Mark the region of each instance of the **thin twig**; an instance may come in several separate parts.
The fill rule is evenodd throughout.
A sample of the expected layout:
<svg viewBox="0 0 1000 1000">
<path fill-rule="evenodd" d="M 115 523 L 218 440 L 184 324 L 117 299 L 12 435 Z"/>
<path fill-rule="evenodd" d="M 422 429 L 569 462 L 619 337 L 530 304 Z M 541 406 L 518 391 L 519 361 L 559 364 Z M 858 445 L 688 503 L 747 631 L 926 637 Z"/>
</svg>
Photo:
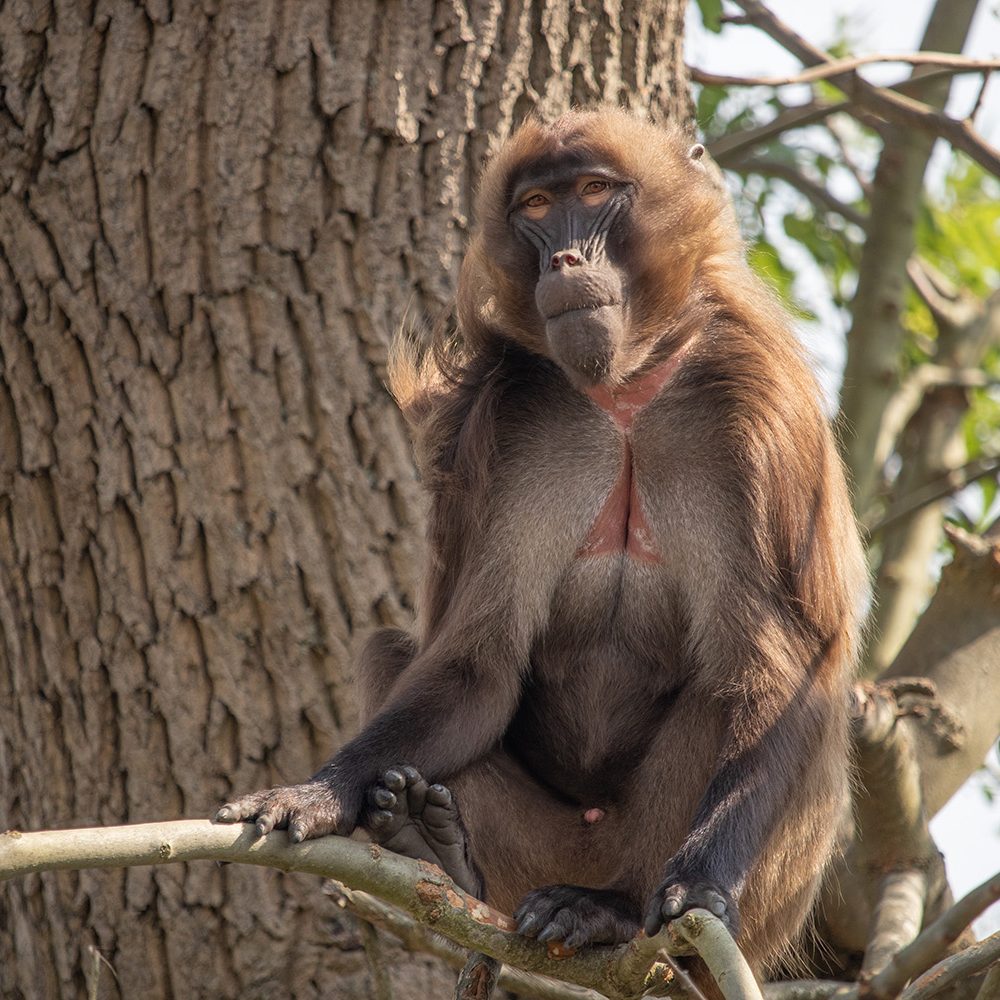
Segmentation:
<svg viewBox="0 0 1000 1000">
<path fill-rule="evenodd" d="M 848 141 L 842 133 L 839 118 L 832 116 L 823 122 L 824 127 L 839 150 L 841 164 L 852 176 L 865 197 L 869 198 L 871 190 L 871 179 L 864 174 L 866 173 L 856 161 L 853 152 L 849 147 Z"/>
<path fill-rule="evenodd" d="M 1000 177 L 1000 152 L 976 134 L 969 122 L 952 118 L 944 112 L 892 90 L 873 85 L 854 72 L 834 74 L 830 81 L 845 91 L 850 99 L 846 110 L 856 117 L 858 107 L 899 125 L 919 130 L 934 137 L 944 138 L 955 148 L 964 152 L 991 173 Z M 749 22 L 767 34 L 808 66 L 830 65 L 833 61 L 829 54 L 809 42 L 779 19 L 759 0 L 733 0 L 746 13 Z"/>
<path fill-rule="evenodd" d="M 763 86 L 776 87 L 816 82 L 852 72 L 862 66 L 877 63 L 904 63 L 914 65 L 927 65 L 945 68 L 962 73 L 987 73 L 1000 68 L 1000 60 L 990 59 L 979 59 L 954 54 L 930 52 L 917 52 L 906 54 L 868 54 L 832 60 L 791 75 L 782 76 L 746 77 L 723 75 L 692 66 L 687 67 L 693 81 L 703 85 L 726 86 Z"/>
<path fill-rule="evenodd" d="M 986 73 L 981 80 L 976 99 L 972 107 L 967 116 L 968 120 L 974 122 L 982 106 L 985 96 L 985 94 L 991 80 L 991 74 Z"/>
<path fill-rule="evenodd" d="M 366 921 L 360 918 L 358 925 L 372 980 L 372 1000 L 392 1000 L 393 994 L 389 971 L 376 928 Z"/>
<path fill-rule="evenodd" d="M 975 1000 L 1000 1000 L 1000 961 L 989 970 L 983 981 Z"/>
<path fill-rule="evenodd" d="M 953 495 L 974 482 L 1000 473 L 1000 456 L 984 456 L 973 460 L 957 469 L 951 470 L 941 477 L 927 484 L 891 506 L 885 514 L 867 528 L 869 536 L 874 536 L 894 524 L 910 516 L 929 505 Z"/>
<path fill-rule="evenodd" d="M 470 955 L 461 972 L 456 987 L 455 1000 L 490 1000 L 499 977 L 500 963 L 486 955 L 474 952 Z"/>
<path fill-rule="evenodd" d="M 899 994 L 899 1000 L 928 1000 L 953 984 L 963 982 L 994 963 L 1000 960 L 1000 931 L 986 939 L 939 963 L 914 982 Z"/>
<path fill-rule="evenodd" d="M 724 166 L 740 173 L 748 173 L 755 172 L 780 179 L 792 186 L 809 199 L 818 208 L 841 215 L 845 220 L 858 226 L 863 229 L 867 222 L 866 216 L 853 207 L 840 201 L 824 186 L 808 178 L 790 164 L 760 156 L 747 156 L 728 158 Z"/>
</svg>

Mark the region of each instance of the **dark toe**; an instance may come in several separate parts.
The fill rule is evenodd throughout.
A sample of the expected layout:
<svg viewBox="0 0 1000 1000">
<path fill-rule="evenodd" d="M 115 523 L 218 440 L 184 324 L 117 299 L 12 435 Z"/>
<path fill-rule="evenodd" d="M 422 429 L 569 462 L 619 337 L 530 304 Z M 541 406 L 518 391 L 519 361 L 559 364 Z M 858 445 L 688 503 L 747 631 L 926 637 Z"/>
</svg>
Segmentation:
<svg viewBox="0 0 1000 1000">
<path fill-rule="evenodd" d="M 406 787 L 407 783 L 406 778 L 403 773 L 403 769 L 394 767 L 385 771 L 382 777 L 382 784 L 392 791 L 397 793 L 403 791 Z"/>
<path fill-rule="evenodd" d="M 397 796 L 387 788 L 381 785 L 375 787 L 371 793 L 371 801 L 373 805 L 379 809 L 388 810 L 394 809 L 397 804 Z"/>
</svg>

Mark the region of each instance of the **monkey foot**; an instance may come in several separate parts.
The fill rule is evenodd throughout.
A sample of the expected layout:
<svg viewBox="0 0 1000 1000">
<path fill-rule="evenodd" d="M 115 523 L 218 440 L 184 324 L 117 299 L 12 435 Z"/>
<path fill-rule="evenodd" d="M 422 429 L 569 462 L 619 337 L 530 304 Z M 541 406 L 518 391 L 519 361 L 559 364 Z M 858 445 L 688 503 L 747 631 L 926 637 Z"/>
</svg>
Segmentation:
<svg viewBox="0 0 1000 1000">
<path fill-rule="evenodd" d="M 638 908 L 619 892 L 566 885 L 552 885 L 529 892 L 514 913 L 519 932 L 542 941 L 560 940 L 568 947 L 577 948 L 594 943 L 614 944 L 629 940 L 637 933 L 640 923 Z"/>
<path fill-rule="evenodd" d="M 429 785 L 414 767 L 400 766 L 388 769 L 369 793 L 370 811 L 366 827 L 374 842 L 404 856 L 433 863 L 447 873 L 459 887 L 472 895 L 481 896 L 482 881 L 469 858 L 466 833 L 450 790 L 439 784 Z"/>
</svg>

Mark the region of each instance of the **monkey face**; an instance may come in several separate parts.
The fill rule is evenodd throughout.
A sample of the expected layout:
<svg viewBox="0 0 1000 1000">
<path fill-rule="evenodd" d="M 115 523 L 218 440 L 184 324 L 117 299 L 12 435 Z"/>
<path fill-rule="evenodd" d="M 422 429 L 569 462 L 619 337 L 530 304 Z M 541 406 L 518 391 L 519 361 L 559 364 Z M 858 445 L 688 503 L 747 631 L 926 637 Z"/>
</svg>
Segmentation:
<svg viewBox="0 0 1000 1000">
<path fill-rule="evenodd" d="M 510 138 L 484 172 L 477 200 L 478 227 L 462 267 L 457 297 L 459 325 L 465 342 L 475 345 L 496 338 L 509 339 L 556 362 L 578 387 L 622 385 L 654 359 L 668 356 L 688 338 L 695 321 L 683 316 L 698 280 L 710 286 L 719 262 L 739 260 L 740 248 L 724 188 L 713 180 L 701 161 L 703 149 L 674 127 L 656 127 L 624 111 L 571 112 L 548 124 L 531 118 Z"/>
<path fill-rule="evenodd" d="M 535 305 L 545 325 L 545 339 L 549 353 L 575 381 L 594 385 L 613 376 L 619 366 L 627 329 L 624 271 L 614 261 L 614 251 L 622 245 L 635 185 L 605 164 L 577 162 L 577 158 L 564 156 L 554 163 L 536 162 L 516 183 L 507 215 L 511 229 L 537 260 L 539 276 L 534 289 Z"/>
</svg>

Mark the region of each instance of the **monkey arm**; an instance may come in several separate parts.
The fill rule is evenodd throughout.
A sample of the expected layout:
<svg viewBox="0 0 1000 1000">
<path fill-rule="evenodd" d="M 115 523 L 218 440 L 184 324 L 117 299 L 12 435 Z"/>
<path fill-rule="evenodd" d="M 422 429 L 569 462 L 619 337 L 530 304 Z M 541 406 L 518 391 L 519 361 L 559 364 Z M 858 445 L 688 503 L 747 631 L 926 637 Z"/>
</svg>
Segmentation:
<svg viewBox="0 0 1000 1000">
<path fill-rule="evenodd" d="M 221 822 L 254 821 L 261 833 L 286 826 L 293 842 L 332 833 L 348 835 L 362 818 L 367 790 L 389 766 L 411 764 L 432 781 L 447 777 L 479 757 L 500 739 L 517 708 L 531 644 L 543 624 L 555 583 L 573 551 L 571 540 L 535 520 L 534 532 L 511 530 L 511 516 L 522 524 L 533 524 L 523 509 L 513 508 L 506 517 L 484 518 L 483 534 L 468 543 L 469 553 L 457 580 L 448 582 L 451 599 L 424 648 L 406 665 L 377 715 L 306 783 L 252 793 L 225 804 L 216 816 Z"/>
<path fill-rule="evenodd" d="M 445 779 L 478 758 L 500 739 L 516 709 L 521 693 L 521 682 L 527 663 L 527 650 L 519 649 L 515 641 L 500 636 L 475 651 L 466 643 L 448 642 L 449 636 L 443 636 L 415 658 L 394 687 L 384 708 L 314 776 L 314 780 L 351 781 L 367 786 L 386 768 L 398 764 L 411 764 L 431 780 Z"/>
<path fill-rule="evenodd" d="M 706 697 L 725 706 L 726 733 L 714 775 L 697 810 L 688 836 L 671 860 L 647 916 L 647 930 L 697 904 L 728 916 L 735 930 L 738 920 L 736 904 L 748 875 L 780 830 L 794 842 L 799 815 L 828 818 L 831 839 L 838 809 L 846 793 L 847 681 L 853 661 L 858 615 L 867 577 L 832 445 L 823 425 L 799 426 L 797 436 L 773 418 L 767 424 L 772 435 L 745 457 L 744 474 L 727 483 L 718 481 L 702 497 L 704 511 L 713 519 L 714 530 L 698 530 L 692 523 L 677 554 L 686 568 L 682 585 L 691 621 L 691 641 L 699 662 L 695 680 Z M 784 432 L 800 446 L 787 456 L 775 444 Z M 809 828 L 801 836 L 824 837 L 826 832 Z"/>
<path fill-rule="evenodd" d="M 385 770 L 395 765 L 413 765 L 431 780 L 439 780 L 474 760 L 499 739 L 516 709 L 527 651 L 508 631 L 499 629 L 475 646 L 455 628 L 444 631 L 409 663 L 394 686 L 384 708 L 306 783 L 257 791 L 225 804 L 216 816 L 222 822 L 253 821 L 260 833 L 287 826 L 291 840 L 298 841 L 331 833 L 349 835 L 361 820 L 368 790 Z"/>
<path fill-rule="evenodd" d="M 804 789 L 812 756 L 830 741 L 844 740 L 846 695 L 836 684 L 829 686 L 818 676 L 825 650 L 817 650 L 810 668 L 801 671 L 796 683 L 761 691 L 752 679 L 786 672 L 788 664 L 773 649 L 770 663 L 761 656 L 768 651 L 762 642 L 754 662 L 745 666 L 744 682 L 728 700 L 729 727 L 717 770 L 702 799 L 686 840 L 668 863 L 663 882 L 647 917 L 647 930 L 653 934 L 662 922 L 700 904 L 727 918 L 734 933 L 738 928 L 737 902 L 747 876 L 784 819 L 792 799 L 827 794 L 836 797 L 846 786 L 846 774 L 825 776 L 831 787 Z M 748 650 L 742 649 L 745 665 Z"/>
</svg>

